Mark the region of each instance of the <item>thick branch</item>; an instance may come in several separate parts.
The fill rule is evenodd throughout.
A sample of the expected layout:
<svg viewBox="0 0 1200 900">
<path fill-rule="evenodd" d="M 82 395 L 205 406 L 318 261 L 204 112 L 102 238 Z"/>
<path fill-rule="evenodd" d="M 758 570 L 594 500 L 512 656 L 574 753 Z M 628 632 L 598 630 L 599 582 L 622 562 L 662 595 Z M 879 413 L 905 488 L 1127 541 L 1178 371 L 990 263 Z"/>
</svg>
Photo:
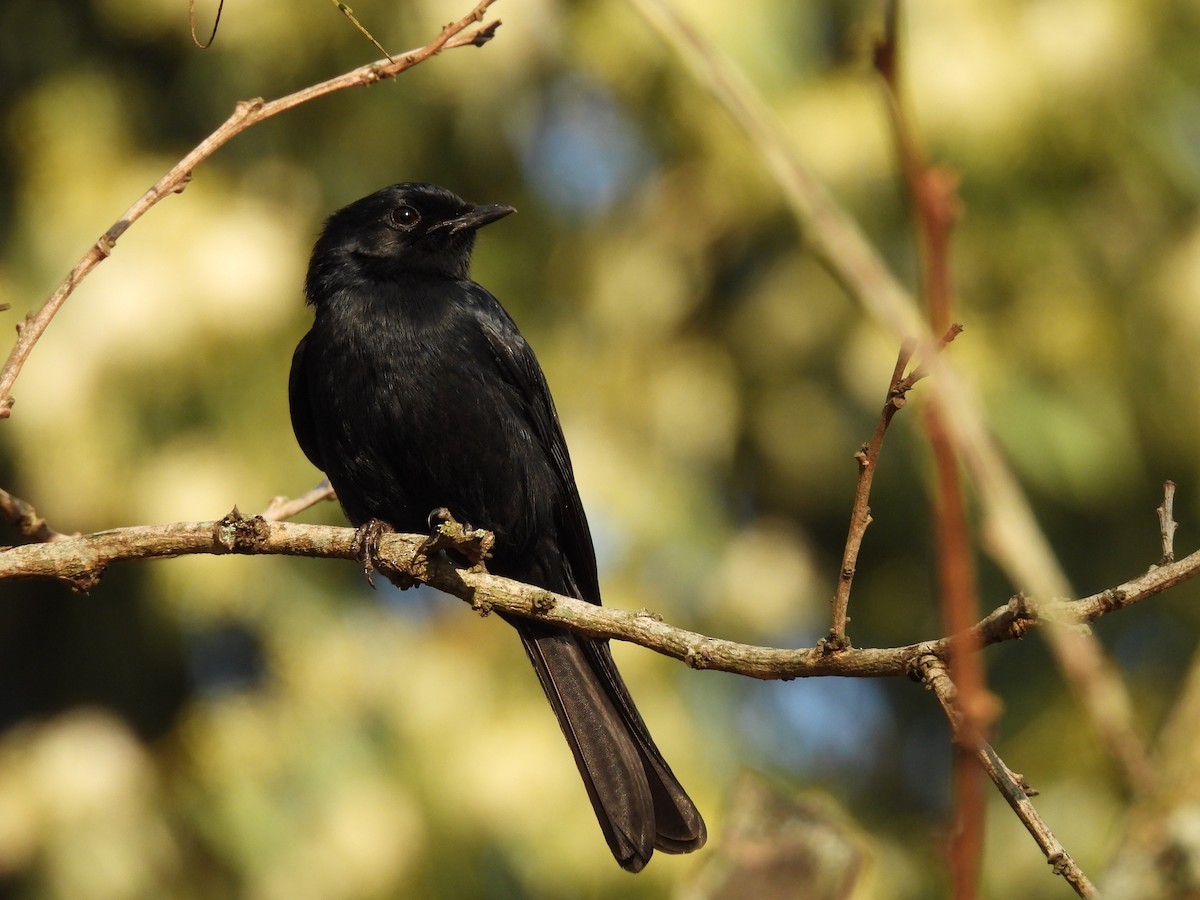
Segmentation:
<svg viewBox="0 0 1200 900">
<path fill-rule="evenodd" d="M 494 609 L 542 620 L 598 637 L 627 641 L 677 659 L 697 669 L 712 669 L 768 680 L 821 676 L 890 677 L 907 675 L 914 660 L 929 654 L 945 659 L 958 635 L 894 648 L 847 649 L 833 654 L 818 648 L 784 649 L 749 645 L 711 637 L 669 625 L 652 614 L 598 606 L 453 563 L 438 555 L 426 560 L 420 552 L 427 535 L 384 534 L 380 539 L 379 558 L 381 565 L 463 599 L 484 615 Z M 358 560 L 354 529 L 268 521 L 258 517 L 243 517 L 235 511 L 220 521 L 131 527 L 0 550 L 0 580 L 33 577 L 58 579 L 78 591 L 93 589 L 109 564 L 129 560 L 164 558 L 196 554 L 270 554 Z M 1172 564 L 1151 569 L 1148 573 L 1109 590 L 1075 601 L 1049 601 L 1030 608 L 1019 596 L 995 610 L 970 630 L 970 643 L 979 647 L 1020 637 L 1050 620 L 1068 624 L 1086 623 L 1155 595 L 1200 573 L 1200 551 Z"/>
</svg>

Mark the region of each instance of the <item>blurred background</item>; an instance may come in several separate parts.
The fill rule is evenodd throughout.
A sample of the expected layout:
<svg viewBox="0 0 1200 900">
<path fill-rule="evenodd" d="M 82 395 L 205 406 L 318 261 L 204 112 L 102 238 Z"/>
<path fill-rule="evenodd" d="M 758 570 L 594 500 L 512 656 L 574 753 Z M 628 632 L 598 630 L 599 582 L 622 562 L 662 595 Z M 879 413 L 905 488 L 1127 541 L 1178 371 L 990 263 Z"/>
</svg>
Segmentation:
<svg viewBox="0 0 1200 900">
<path fill-rule="evenodd" d="M 438 181 L 473 201 L 511 203 L 521 211 L 480 236 L 473 274 L 506 304 L 537 351 L 557 401 L 597 543 L 606 602 L 718 637 L 779 646 L 810 646 L 824 634 L 856 476 L 852 455 L 873 430 L 897 348 L 815 263 L 756 151 L 628 1 L 501 0 L 491 11 L 505 22 L 491 45 L 451 51 L 387 83 L 334 95 L 248 130 L 197 171 L 186 192 L 155 207 L 65 305 L 17 382 L 13 418 L 0 424 L 0 482 L 67 533 L 260 511 L 274 494 L 300 495 L 320 478 L 294 444 L 285 397 L 291 351 L 310 323 L 300 291 L 309 249 L 329 212 L 395 180 Z M 950 819 L 948 726 L 932 697 L 909 681 L 826 679 L 772 684 L 691 669 L 638 648 L 616 647 L 618 661 L 664 753 L 709 819 L 710 848 L 685 858 L 660 855 L 635 879 L 612 863 L 563 740 L 512 631 L 430 591 L 370 590 L 354 564 L 291 558 L 193 558 L 114 567 L 87 597 L 53 584 L 0 583 L 0 893 L 31 898 L 703 897 L 721 891 L 739 824 L 810 821 L 838 848 L 856 897 L 919 898 L 943 894 Z M 960 172 L 965 213 L 953 249 L 963 334 L 952 347 L 1080 595 L 1141 574 L 1161 553 L 1154 513 L 1166 477 L 1178 481 L 1179 553 L 1196 547 L 1200 517 L 1200 3 L 1159 0 L 925 0 L 906 11 L 908 93 L 931 156 Z M 192 46 L 184 0 L 50 0 L 0 5 L 0 297 L 4 332 L 44 300 L 94 239 L 245 97 L 275 97 L 376 58 L 379 53 L 325 0 L 228 4 L 212 49 Z M 913 235 L 870 54 L 881 16 L 878 2 L 677 2 L 679 10 L 761 90 L 794 142 L 906 281 L 914 282 Z M 1003 703 L 996 749 L 1041 791 L 1038 808 L 1084 869 L 1101 884 L 1129 835 L 1131 802 L 1037 636 L 987 651 L 988 678 Z M 850 612 L 856 646 L 892 646 L 938 635 L 927 511 L 930 465 L 915 409 L 897 416 L 884 450 Z M 1192 664 L 1200 622 L 1198 587 L 1189 585 L 1102 621 L 1096 630 L 1129 684 L 1148 741 L 1167 719 Z M 990 787 L 983 896 L 1068 896 L 1031 840 Z M 357 0 L 355 14 L 393 54 L 424 43 L 469 4 Z M 981 558 L 984 609 L 1004 603 L 1012 587 Z M 1177 784 L 1171 803 L 1197 800 L 1194 777 Z M 1176 719 L 1180 747 L 1200 746 L 1198 732 Z M 302 519 L 343 524 L 329 503 Z M 1197 842 L 1195 805 L 1179 832 Z M 203 34 L 217 4 L 197 7 Z"/>
</svg>

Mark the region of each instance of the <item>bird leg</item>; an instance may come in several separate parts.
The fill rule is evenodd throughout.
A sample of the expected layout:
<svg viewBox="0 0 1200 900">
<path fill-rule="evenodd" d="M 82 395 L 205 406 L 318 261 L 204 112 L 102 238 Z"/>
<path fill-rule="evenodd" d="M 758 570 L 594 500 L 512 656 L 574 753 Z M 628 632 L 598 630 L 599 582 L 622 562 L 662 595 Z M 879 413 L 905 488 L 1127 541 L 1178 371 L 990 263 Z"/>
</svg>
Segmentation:
<svg viewBox="0 0 1200 900">
<path fill-rule="evenodd" d="M 375 571 L 379 567 L 379 546 L 381 538 L 385 533 L 393 533 L 394 529 L 391 525 L 377 518 L 371 518 L 357 528 L 352 548 L 356 558 L 362 563 L 364 575 L 371 587 L 375 587 L 373 576 Z"/>
<path fill-rule="evenodd" d="M 445 550 L 454 551 L 466 559 L 472 566 L 486 571 L 485 560 L 490 557 L 495 538 L 492 532 L 482 529 L 476 529 L 467 524 L 459 523 L 447 508 L 442 507 L 432 511 L 427 519 L 432 533 L 418 549 L 416 555 L 418 559 L 428 559 L 432 554 Z"/>
</svg>

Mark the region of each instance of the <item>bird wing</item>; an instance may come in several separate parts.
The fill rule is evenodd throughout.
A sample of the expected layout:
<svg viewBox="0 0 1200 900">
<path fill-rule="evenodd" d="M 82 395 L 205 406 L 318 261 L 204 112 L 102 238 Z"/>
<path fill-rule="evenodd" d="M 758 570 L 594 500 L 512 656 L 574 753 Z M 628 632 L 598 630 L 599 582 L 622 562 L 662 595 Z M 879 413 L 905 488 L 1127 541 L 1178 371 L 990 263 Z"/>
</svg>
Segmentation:
<svg viewBox="0 0 1200 900">
<path fill-rule="evenodd" d="M 627 752 L 587 734 L 588 714 L 606 718 L 607 704 L 594 695 L 601 686 L 625 728 L 610 724 L 600 730 L 625 731 L 633 740 L 646 772 L 656 830 L 653 845 L 670 852 L 686 852 L 702 846 L 706 838 L 705 824 L 659 751 L 618 672 L 607 641 L 586 640 L 577 635 L 563 636 L 555 629 L 510 618 L 518 630 L 576 756 L 610 846 L 624 867 L 637 871 L 649 856 L 648 848 L 632 851 L 627 848 L 639 844 L 635 827 L 622 827 L 623 815 L 613 813 L 624 803 L 646 803 L 627 794 L 639 782 L 617 779 L 617 789 L 605 784 L 612 773 L 587 756 L 609 756 L 607 767 L 628 764 Z M 560 517 L 560 546 L 580 597 L 599 605 L 600 597 L 596 561 L 586 516 L 579 496 L 561 425 L 543 373 L 532 351 L 502 307 L 483 288 L 475 286 L 491 302 L 481 307 L 481 325 L 505 376 L 525 396 L 534 428 L 550 455 L 562 484 L 563 504 Z M 622 858 L 622 845 L 633 857 Z"/>
<path fill-rule="evenodd" d="M 580 597 L 592 603 L 600 604 L 600 593 L 595 555 L 586 515 L 575 482 L 572 466 L 558 415 L 544 375 L 532 350 L 497 301 L 492 298 L 496 311 L 487 310 L 481 321 L 481 326 L 507 380 L 517 388 L 526 401 L 528 414 L 534 429 L 552 461 L 561 486 L 561 506 L 559 512 L 560 548 L 567 560 Z"/>
<path fill-rule="evenodd" d="M 307 374 L 305 370 L 305 348 L 309 337 L 307 333 L 299 343 L 294 353 L 289 378 L 289 405 L 293 429 L 299 445 L 306 456 L 318 469 L 326 470 L 321 458 L 316 425 L 314 421 L 308 390 Z"/>
</svg>

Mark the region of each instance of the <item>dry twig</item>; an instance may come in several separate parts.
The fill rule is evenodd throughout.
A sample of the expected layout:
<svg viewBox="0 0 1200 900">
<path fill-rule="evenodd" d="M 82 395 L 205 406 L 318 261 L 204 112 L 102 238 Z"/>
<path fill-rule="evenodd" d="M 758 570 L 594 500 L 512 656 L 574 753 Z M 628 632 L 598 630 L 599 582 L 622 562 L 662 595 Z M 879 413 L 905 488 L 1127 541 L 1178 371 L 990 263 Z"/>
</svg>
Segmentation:
<svg viewBox="0 0 1200 900">
<path fill-rule="evenodd" d="M 877 463 L 887 431 L 893 417 L 906 404 L 906 394 L 911 384 L 905 387 L 904 371 L 912 356 L 912 344 L 905 343 L 901 346 L 889 385 L 880 418 L 870 442 L 863 445 L 855 455 L 859 470 L 849 527 L 834 597 L 832 601 L 832 625 L 828 636 L 820 644 L 829 652 L 838 652 L 851 646 L 847 633 L 849 597 L 863 538 L 871 520 L 869 505 L 870 492 Z"/>
<path fill-rule="evenodd" d="M 267 507 L 259 516 L 268 521 L 284 521 L 293 517 L 303 511 L 322 502 L 336 500 L 336 495 L 327 478 L 304 494 L 296 498 L 290 499 L 285 496 L 277 496 L 272 498 Z"/>
<path fill-rule="evenodd" d="M 1080 897 L 1095 898 L 1100 896 L 1086 875 L 1050 830 L 1030 800 L 1036 793 L 1025 782 L 1022 776 L 1011 771 L 992 747 L 970 723 L 960 708 L 957 688 L 951 679 L 944 660 L 934 656 L 923 656 L 915 661 L 914 672 L 936 695 L 952 726 L 955 742 L 974 756 L 1042 850 L 1057 875 L 1062 876 Z"/>
<path fill-rule="evenodd" d="M 38 311 L 28 314 L 18 328 L 18 338 L 0 374 L 0 418 L 9 416 L 13 400 L 13 385 L 36 343 L 69 297 L 90 272 L 110 255 L 117 241 L 133 223 L 164 198 L 185 188 L 197 167 L 238 134 L 265 120 L 302 104 L 340 90 L 368 85 L 393 77 L 447 49 L 466 46 L 481 46 L 493 37 L 500 20 L 483 23 L 484 14 L 496 0 L 479 0 L 478 4 L 465 16 L 445 26 L 436 38 L 425 46 L 400 55 L 389 61 L 377 61 L 272 101 L 257 98 L 238 103 L 232 115 L 182 159 L 121 216 L 92 246 Z"/>
<path fill-rule="evenodd" d="M 1174 538 L 1177 526 L 1173 516 L 1173 504 L 1176 486 L 1173 481 L 1169 480 L 1164 483 L 1164 496 L 1163 503 L 1156 509 L 1160 530 L 1162 549 L 1161 565 L 1174 561 Z"/>
<path fill-rule="evenodd" d="M 40 516 L 31 504 L 0 488 L 0 515 L 24 537 L 37 542 L 50 542 L 64 540 L 79 535 L 66 535 L 51 528 L 46 520 Z"/>
<path fill-rule="evenodd" d="M 879 421 L 869 443 L 863 445 L 854 456 L 859 468 L 849 527 L 834 597 L 832 601 L 832 623 L 829 635 L 820 642 L 825 652 L 839 652 L 851 645 L 847 632 L 849 598 L 865 531 L 871 522 L 869 498 L 875 472 L 885 436 L 895 414 L 907 404 L 907 393 L 928 373 L 924 365 L 915 366 L 906 376 L 904 372 L 912 358 L 913 348 L 910 342 L 901 345 L 889 384 Z M 947 332 L 939 346 L 939 351 L 951 342 L 962 330 L 960 325 L 953 325 Z"/>
</svg>

